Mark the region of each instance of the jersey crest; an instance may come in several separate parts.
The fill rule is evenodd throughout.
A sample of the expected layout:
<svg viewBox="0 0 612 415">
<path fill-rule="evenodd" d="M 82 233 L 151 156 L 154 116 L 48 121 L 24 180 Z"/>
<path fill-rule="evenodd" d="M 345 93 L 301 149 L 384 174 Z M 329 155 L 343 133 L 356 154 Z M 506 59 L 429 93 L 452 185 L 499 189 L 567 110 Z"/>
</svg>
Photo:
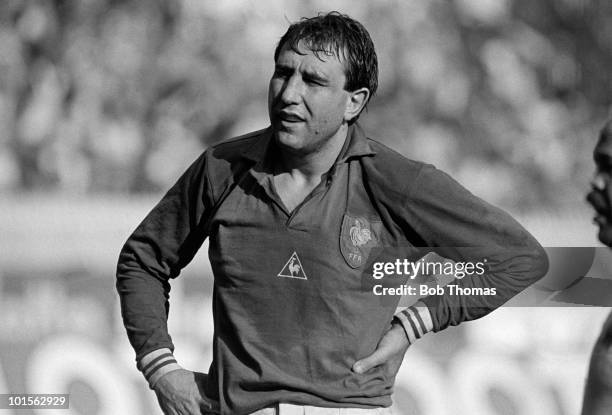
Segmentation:
<svg viewBox="0 0 612 415">
<path fill-rule="evenodd" d="M 291 256 L 277 276 L 282 277 L 302 279 L 306 280 L 307 278 L 298 255 L 294 250 Z"/>
<path fill-rule="evenodd" d="M 340 247 L 342 255 L 349 266 L 353 268 L 359 268 L 364 264 L 372 248 L 378 246 L 378 235 L 383 224 L 378 221 L 369 221 L 363 217 L 345 214 L 343 218 L 340 240 Z"/>
<path fill-rule="evenodd" d="M 356 218 L 353 225 L 351 226 L 349 231 L 352 243 L 354 247 L 358 247 L 367 244 L 371 239 L 371 232 L 367 225 L 363 223 L 361 219 Z"/>
</svg>

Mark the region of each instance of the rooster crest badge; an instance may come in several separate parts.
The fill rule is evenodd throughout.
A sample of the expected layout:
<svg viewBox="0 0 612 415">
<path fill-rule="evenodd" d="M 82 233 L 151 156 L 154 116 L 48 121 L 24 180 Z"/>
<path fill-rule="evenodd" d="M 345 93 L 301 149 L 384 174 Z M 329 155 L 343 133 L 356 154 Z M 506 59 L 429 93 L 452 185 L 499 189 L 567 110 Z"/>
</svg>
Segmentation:
<svg viewBox="0 0 612 415">
<path fill-rule="evenodd" d="M 354 225 L 350 227 L 350 235 L 352 243 L 355 247 L 358 247 L 364 245 L 371 240 L 371 233 L 370 229 L 365 226 L 360 219 L 355 219 Z"/>
<path fill-rule="evenodd" d="M 358 217 L 345 214 L 343 219 L 340 240 L 340 246 L 342 255 L 349 266 L 353 268 L 359 268 L 364 264 L 372 248 L 378 245 L 377 236 L 379 234 L 382 223 L 378 221 L 369 221 L 363 217 Z"/>
</svg>

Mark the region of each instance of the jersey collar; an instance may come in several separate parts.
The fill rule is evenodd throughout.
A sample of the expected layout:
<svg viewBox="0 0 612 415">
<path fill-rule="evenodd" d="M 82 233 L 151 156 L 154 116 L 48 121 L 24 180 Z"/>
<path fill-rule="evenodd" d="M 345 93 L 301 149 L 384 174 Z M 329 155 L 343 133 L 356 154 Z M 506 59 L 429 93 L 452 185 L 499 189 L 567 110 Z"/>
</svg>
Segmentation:
<svg viewBox="0 0 612 415">
<path fill-rule="evenodd" d="M 347 140 L 346 140 L 336 163 L 337 164 L 345 162 L 352 158 L 375 155 L 376 153 L 369 144 L 366 134 L 357 122 L 348 127 Z"/>
<path fill-rule="evenodd" d="M 259 137 L 253 141 L 253 143 L 242 151 L 242 155 L 243 157 L 256 163 L 263 161 L 267 152 L 268 147 L 272 137 L 272 127 L 270 126 L 264 130 L 260 131 Z"/>
<path fill-rule="evenodd" d="M 358 123 L 354 123 L 349 127 L 346 140 L 335 164 L 343 163 L 353 158 L 367 156 L 371 156 L 376 154 L 369 144 L 365 133 Z M 270 127 L 262 131 L 260 137 L 254 141 L 252 145 L 246 148 L 242 153 L 244 157 L 257 163 L 262 162 L 267 152 L 272 136 L 272 128 Z"/>
</svg>

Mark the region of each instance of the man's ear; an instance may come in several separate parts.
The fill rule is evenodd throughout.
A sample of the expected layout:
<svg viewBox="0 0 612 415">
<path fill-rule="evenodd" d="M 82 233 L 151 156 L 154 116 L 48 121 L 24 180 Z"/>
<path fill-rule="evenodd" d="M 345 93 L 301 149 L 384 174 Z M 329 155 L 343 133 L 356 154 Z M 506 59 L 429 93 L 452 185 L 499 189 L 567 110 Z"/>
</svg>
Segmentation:
<svg viewBox="0 0 612 415">
<path fill-rule="evenodd" d="M 363 87 L 354 91 L 350 92 L 344 116 L 345 121 L 349 122 L 357 117 L 363 109 L 368 101 L 370 94 L 370 92 L 368 88 Z"/>
</svg>

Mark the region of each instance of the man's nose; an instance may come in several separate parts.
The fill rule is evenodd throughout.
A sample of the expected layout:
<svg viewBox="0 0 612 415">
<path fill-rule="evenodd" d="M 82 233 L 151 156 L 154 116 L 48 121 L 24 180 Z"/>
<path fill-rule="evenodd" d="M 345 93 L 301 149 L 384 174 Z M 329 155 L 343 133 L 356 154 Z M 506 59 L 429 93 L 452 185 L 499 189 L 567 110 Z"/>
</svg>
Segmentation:
<svg viewBox="0 0 612 415">
<path fill-rule="evenodd" d="M 292 104 L 299 103 L 302 94 L 303 84 L 299 77 L 294 75 L 287 79 L 282 91 L 281 96 L 283 103 L 288 104 Z"/>
</svg>

